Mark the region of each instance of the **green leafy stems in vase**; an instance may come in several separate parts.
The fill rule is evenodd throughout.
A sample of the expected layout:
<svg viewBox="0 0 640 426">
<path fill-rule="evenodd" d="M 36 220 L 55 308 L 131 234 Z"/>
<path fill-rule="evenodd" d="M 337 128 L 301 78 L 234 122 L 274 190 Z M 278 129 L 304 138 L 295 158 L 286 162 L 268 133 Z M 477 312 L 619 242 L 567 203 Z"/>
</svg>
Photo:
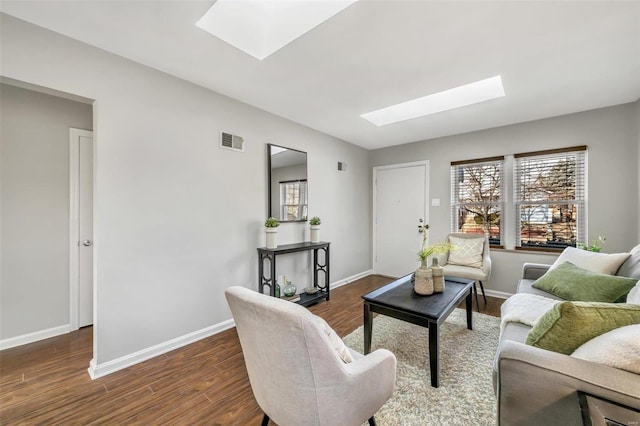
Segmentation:
<svg viewBox="0 0 640 426">
<path fill-rule="evenodd" d="M 428 237 L 427 232 L 429 228 L 428 224 L 420 225 L 419 228 L 421 230 L 423 237 L 421 249 L 418 253 L 418 257 L 421 261 L 421 267 L 428 267 L 427 260 L 430 256 L 435 255 L 444 254 L 448 252 L 454 248 L 454 246 L 447 242 L 438 242 L 434 244 L 428 246 L 426 245 Z"/>
<path fill-rule="evenodd" d="M 587 245 L 582 243 L 577 243 L 577 248 L 588 251 L 595 252 L 601 252 L 602 246 L 603 245 L 605 244 L 606 240 L 606 236 L 598 236 L 598 238 L 593 240 L 591 245 Z"/>
</svg>

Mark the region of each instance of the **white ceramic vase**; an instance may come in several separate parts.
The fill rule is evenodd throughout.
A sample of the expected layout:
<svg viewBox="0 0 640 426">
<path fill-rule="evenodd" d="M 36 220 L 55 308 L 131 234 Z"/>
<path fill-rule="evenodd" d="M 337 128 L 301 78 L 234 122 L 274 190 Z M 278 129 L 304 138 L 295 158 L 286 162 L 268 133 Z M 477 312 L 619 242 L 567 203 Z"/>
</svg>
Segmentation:
<svg viewBox="0 0 640 426">
<path fill-rule="evenodd" d="M 313 243 L 318 243 L 320 240 L 319 234 L 320 230 L 320 225 L 310 225 L 310 241 Z"/>
<path fill-rule="evenodd" d="M 270 249 L 274 249 L 278 247 L 277 240 L 277 228 L 269 227 L 265 227 L 266 237 L 266 248 Z"/>
</svg>

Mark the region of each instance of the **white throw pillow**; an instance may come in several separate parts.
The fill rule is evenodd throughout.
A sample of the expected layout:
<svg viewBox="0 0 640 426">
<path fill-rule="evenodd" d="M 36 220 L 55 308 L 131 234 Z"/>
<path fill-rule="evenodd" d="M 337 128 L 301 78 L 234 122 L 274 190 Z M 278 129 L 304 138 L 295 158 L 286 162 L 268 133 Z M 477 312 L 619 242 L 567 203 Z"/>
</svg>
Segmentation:
<svg viewBox="0 0 640 426">
<path fill-rule="evenodd" d="M 626 299 L 626 303 L 635 304 L 639 304 L 640 306 L 640 281 L 638 281 L 638 283 L 631 289 L 627 295 Z"/>
<path fill-rule="evenodd" d="M 455 247 L 449 252 L 448 264 L 467 266 L 479 268 L 483 266 L 482 257 L 485 240 L 484 237 L 480 238 L 462 238 L 450 236 L 448 241 Z"/>
<path fill-rule="evenodd" d="M 353 357 L 349 350 L 342 340 L 337 334 L 328 324 L 325 320 L 320 317 L 315 316 L 315 320 L 317 324 L 322 331 L 327 337 L 331 345 L 337 353 L 341 360 L 346 363 L 349 363 L 354 361 Z"/>
<path fill-rule="evenodd" d="M 617 253 L 611 254 L 594 252 L 578 249 L 574 247 L 566 247 L 557 259 L 548 270 L 554 269 L 563 263 L 568 261 L 581 268 L 586 269 L 592 272 L 611 275 L 614 275 L 631 254 L 629 253 Z"/>
<path fill-rule="evenodd" d="M 640 374 L 640 324 L 635 324 L 618 328 L 594 338 L 585 343 L 573 352 L 571 356 L 639 374 Z"/>
</svg>

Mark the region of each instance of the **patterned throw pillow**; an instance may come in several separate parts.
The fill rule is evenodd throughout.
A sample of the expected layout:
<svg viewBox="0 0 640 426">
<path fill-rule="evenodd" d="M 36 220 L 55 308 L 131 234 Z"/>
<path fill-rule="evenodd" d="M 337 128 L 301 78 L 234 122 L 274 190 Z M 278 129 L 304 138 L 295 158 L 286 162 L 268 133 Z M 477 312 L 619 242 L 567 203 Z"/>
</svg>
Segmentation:
<svg viewBox="0 0 640 426">
<path fill-rule="evenodd" d="M 454 247 L 449 254 L 448 264 L 475 267 L 480 269 L 483 265 L 482 258 L 484 245 L 485 241 L 484 237 L 480 238 L 462 238 L 450 236 L 449 241 Z"/>
</svg>

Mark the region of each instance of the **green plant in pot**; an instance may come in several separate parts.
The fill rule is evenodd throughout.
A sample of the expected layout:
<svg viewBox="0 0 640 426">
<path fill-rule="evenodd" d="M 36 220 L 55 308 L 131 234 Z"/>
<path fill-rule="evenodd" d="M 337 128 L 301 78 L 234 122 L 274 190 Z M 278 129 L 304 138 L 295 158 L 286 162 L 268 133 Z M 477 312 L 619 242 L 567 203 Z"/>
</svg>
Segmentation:
<svg viewBox="0 0 640 426">
<path fill-rule="evenodd" d="M 277 227 L 281 224 L 277 219 L 273 217 L 268 217 L 264 223 L 266 234 L 266 247 L 270 249 L 277 248 Z"/>
<path fill-rule="evenodd" d="M 421 295 L 430 295 L 434 293 L 440 293 L 444 291 L 444 277 L 442 272 L 442 268 L 437 265 L 437 261 L 434 257 L 434 268 L 429 268 L 427 264 L 427 260 L 429 256 L 446 253 L 454 247 L 449 242 L 440 242 L 427 246 L 427 232 L 430 226 L 427 224 L 418 226 L 423 235 L 421 250 L 417 252 L 418 257 L 421 261 L 421 265 L 416 271 L 414 275 L 414 291 Z"/>
<path fill-rule="evenodd" d="M 447 242 L 438 242 L 434 244 L 427 246 L 426 243 L 427 243 L 429 224 L 419 226 L 420 231 L 423 237 L 422 240 L 422 245 L 420 251 L 418 251 L 418 257 L 421 262 L 421 267 L 427 267 L 427 261 L 430 256 L 435 255 L 444 254 L 454 249 L 453 245 Z"/>
<path fill-rule="evenodd" d="M 320 241 L 319 236 L 319 232 L 320 228 L 321 220 L 318 216 L 314 216 L 309 220 L 310 228 L 311 232 L 310 239 L 312 243 L 317 243 Z"/>
<path fill-rule="evenodd" d="M 577 243 L 577 248 L 588 251 L 595 252 L 601 252 L 602 248 L 602 245 L 604 245 L 606 240 L 606 236 L 600 236 L 592 241 L 592 245 L 588 245 L 581 243 Z"/>
</svg>

